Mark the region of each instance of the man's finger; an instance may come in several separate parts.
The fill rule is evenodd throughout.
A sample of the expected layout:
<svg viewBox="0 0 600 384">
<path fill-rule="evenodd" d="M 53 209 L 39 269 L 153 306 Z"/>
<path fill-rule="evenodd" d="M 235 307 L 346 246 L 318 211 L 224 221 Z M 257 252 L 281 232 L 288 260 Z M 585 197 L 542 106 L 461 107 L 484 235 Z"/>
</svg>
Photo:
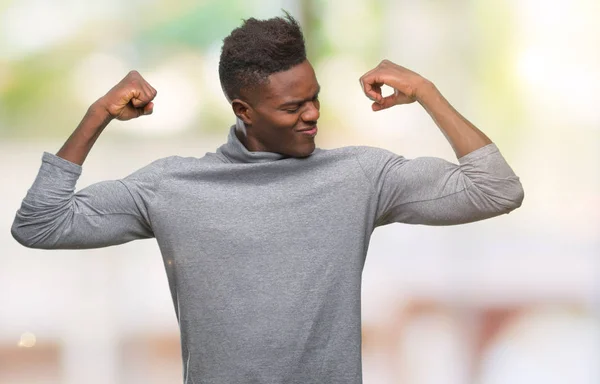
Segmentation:
<svg viewBox="0 0 600 384">
<path fill-rule="evenodd" d="M 143 113 L 144 115 L 148 115 L 152 114 L 153 110 L 154 104 L 153 102 L 147 102 L 149 103 L 145 105 L 143 109 Z"/>
<path fill-rule="evenodd" d="M 381 93 L 381 89 L 379 86 L 375 85 L 368 84 L 366 88 L 364 90 L 365 95 L 370 99 L 376 102 L 380 102 L 383 98 L 382 94 Z"/>
<path fill-rule="evenodd" d="M 373 68 L 373 69 L 364 74 L 359 80 L 359 82 L 363 91 L 368 98 L 374 101 L 377 101 L 377 95 L 372 93 L 372 84 L 375 78 L 373 75 L 377 68 Z"/>
<path fill-rule="evenodd" d="M 395 105 L 396 105 L 395 96 L 396 95 L 390 95 L 390 96 L 383 98 L 381 101 L 372 103 L 372 107 L 373 111 L 377 111 L 389 108 Z"/>
<path fill-rule="evenodd" d="M 377 68 L 373 68 L 373 69 L 367 72 L 360 77 L 359 82 L 361 86 L 361 87 L 364 91 L 364 85 L 365 79 L 370 78 L 372 73 L 377 70 Z"/>
<path fill-rule="evenodd" d="M 144 91 L 150 101 L 156 97 L 157 93 L 156 89 L 152 87 L 149 83 L 146 82 L 143 87 Z"/>
<path fill-rule="evenodd" d="M 136 97 L 131 99 L 131 102 L 134 108 L 142 108 L 149 103 L 147 102 L 149 101 L 145 101 L 140 98 Z"/>
<path fill-rule="evenodd" d="M 376 77 L 370 76 L 365 77 L 364 75 L 361 79 L 361 83 L 363 91 L 368 98 L 374 101 L 381 101 L 382 97 L 381 92 L 381 86 L 384 83 L 379 82 Z"/>
<path fill-rule="evenodd" d="M 379 104 L 380 103 L 374 102 L 372 105 L 372 110 L 376 112 L 376 111 L 380 111 L 381 110 L 385 108 Z"/>
</svg>

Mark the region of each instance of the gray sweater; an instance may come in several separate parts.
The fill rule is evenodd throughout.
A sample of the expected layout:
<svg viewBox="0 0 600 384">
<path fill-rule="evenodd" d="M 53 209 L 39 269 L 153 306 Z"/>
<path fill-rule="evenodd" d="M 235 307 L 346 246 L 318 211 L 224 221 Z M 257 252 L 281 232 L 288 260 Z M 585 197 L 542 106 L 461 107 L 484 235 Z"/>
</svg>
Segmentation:
<svg viewBox="0 0 600 384">
<path fill-rule="evenodd" d="M 467 223 L 507 213 L 520 206 L 523 198 L 522 185 L 493 143 L 460 158 L 457 165 L 438 158 L 424 157 L 410 160 L 383 149 L 362 146 L 315 150 L 308 158 L 287 158 L 277 153 L 249 152 L 235 135 L 232 127 L 226 144 L 200 158 L 174 156 L 158 160 L 121 180 L 99 182 L 74 193 L 81 167 L 49 153 L 44 153 L 40 170 L 17 213 L 12 229 L 13 238 L 28 247 L 47 249 L 96 248 L 154 236 L 161 250 L 180 328 L 185 383 L 361 383 L 361 275 L 372 231 L 378 226 L 396 222 L 435 225 Z"/>
</svg>

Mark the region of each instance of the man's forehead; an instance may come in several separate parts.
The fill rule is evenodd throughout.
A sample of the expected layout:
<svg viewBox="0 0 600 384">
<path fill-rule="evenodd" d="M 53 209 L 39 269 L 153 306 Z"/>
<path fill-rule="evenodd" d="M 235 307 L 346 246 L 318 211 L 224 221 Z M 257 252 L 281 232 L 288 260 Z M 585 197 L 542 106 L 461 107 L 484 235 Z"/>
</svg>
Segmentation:
<svg viewBox="0 0 600 384">
<path fill-rule="evenodd" d="M 304 62 L 286 71 L 276 73 L 269 76 L 266 83 L 259 90 L 263 92 L 262 96 L 268 100 L 286 98 L 293 98 L 298 97 L 303 98 L 307 97 L 307 94 L 317 92 L 319 86 L 314 71 L 308 62 Z"/>
</svg>

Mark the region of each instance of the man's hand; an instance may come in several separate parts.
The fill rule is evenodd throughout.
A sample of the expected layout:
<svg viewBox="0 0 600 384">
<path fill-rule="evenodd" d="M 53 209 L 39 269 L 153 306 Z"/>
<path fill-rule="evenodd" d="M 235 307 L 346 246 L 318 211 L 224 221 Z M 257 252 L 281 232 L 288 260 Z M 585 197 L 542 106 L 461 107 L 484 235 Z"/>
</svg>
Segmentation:
<svg viewBox="0 0 600 384">
<path fill-rule="evenodd" d="M 136 71 L 132 71 L 116 85 L 104 96 L 93 104 L 101 110 L 106 111 L 109 115 L 110 119 L 129 120 L 144 115 L 148 115 L 152 113 L 154 105 L 152 101 L 156 97 L 157 91 Z"/>
<path fill-rule="evenodd" d="M 398 65 L 388 60 L 383 60 L 378 66 L 365 74 L 359 79 L 364 92 L 374 102 L 372 106 L 373 111 L 377 111 L 389 108 L 395 105 L 413 103 L 418 99 L 420 91 L 429 85 L 429 81 L 418 74 L 408 69 Z M 381 89 L 382 85 L 387 85 L 393 88 L 394 93 L 384 98 Z"/>
<path fill-rule="evenodd" d="M 432 83 L 418 74 L 384 59 L 378 66 L 361 77 L 360 82 L 366 96 L 374 101 L 371 109 L 378 111 L 400 104 L 406 104 L 418 101 L 429 114 L 451 144 L 458 159 L 475 150 L 492 143 L 488 137 L 453 108 Z M 384 84 L 394 88 L 394 93 L 386 97 L 382 97 L 381 88 Z"/>
<path fill-rule="evenodd" d="M 154 105 L 152 101 L 158 92 L 145 81 L 137 71 L 132 71 L 105 95 L 93 103 L 78 126 L 58 152 L 57 156 L 76 164 L 82 165 L 98 137 L 112 119 L 128 120 L 152 113 Z"/>
</svg>

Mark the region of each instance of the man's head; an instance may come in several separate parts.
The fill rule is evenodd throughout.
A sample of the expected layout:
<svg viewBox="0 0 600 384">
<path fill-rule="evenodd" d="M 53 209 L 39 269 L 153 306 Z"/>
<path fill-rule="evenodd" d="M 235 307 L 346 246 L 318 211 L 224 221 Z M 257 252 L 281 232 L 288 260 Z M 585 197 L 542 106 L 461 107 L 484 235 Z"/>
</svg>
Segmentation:
<svg viewBox="0 0 600 384">
<path fill-rule="evenodd" d="M 316 133 L 316 123 L 319 117 L 319 105 L 318 98 L 319 86 L 313 68 L 307 60 L 303 34 L 297 22 L 287 13 L 285 18 L 279 17 L 267 20 L 248 19 L 224 40 L 219 65 L 219 74 L 222 87 L 237 117 L 243 121 L 246 127 L 246 137 L 242 139 L 248 150 L 274 152 L 294 157 L 304 157 L 310 155 L 315 149 L 314 134 L 301 131 L 314 128 Z"/>
</svg>

